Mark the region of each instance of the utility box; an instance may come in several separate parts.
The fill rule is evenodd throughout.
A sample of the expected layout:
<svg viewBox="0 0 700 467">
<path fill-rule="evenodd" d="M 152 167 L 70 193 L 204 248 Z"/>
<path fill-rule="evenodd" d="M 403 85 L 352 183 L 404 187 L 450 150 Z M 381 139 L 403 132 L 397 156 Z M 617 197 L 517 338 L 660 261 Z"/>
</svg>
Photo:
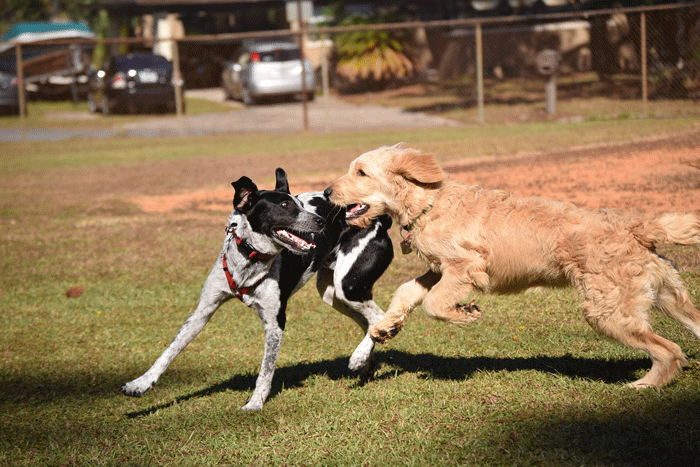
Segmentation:
<svg viewBox="0 0 700 467">
<path fill-rule="evenodd" d="M 545 86 L 546 105 L 547 113 L 549 116 L 556 114 L 556 101 L 557 85 L 556 81 L 559 68 L 559 64 L 561 61 L 561 54 L 557 51 L 549 49 L 546 49 L 539 52 L 536 57 L 536 61 L 537 69 L 540 74 L 549 78 Z"/>
</svg>

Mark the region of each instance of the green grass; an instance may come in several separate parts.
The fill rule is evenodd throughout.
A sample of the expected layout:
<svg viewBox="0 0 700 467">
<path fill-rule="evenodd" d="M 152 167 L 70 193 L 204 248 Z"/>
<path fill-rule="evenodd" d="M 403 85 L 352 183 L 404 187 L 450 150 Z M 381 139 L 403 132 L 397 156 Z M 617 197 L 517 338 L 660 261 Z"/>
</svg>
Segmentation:
<svg viewBox="0 0 700 467">
<path fill-rule="evenodd" d="M 287 328 L 270 399 L 261 413 L 239 412 L 251 394 L 262 355 L 263 329 L 253 312 L 234 299 L 222 307 L 199 337 L 178 357 L 153 390 L 136 400 L 118 394 L 120 385 L 144 372 L 170 341 L 195 305 L 202 285 L 219 251 L 225 214 L 202 211 L 164 215 L 142 213 L 127 200 L 175 177 L 189 187 L 228 183 L 184 173 L 174 162 L 223 161 L 241 175 L 251 167 L 271 174 L 276 163 L 309 155 L 311 163 L 292 166 L 291 173 L 343 171 L 354 151 L 401 140 L 441 153 L 444 160 L 487 154 L 505 154 L 632 138 L 697 127 L 694 119 L 680 118 L 667 120 L 626 120 L 421 131 L 339 134 L 245 135 L 144 140 L 117 138 L 107 140 L 4 144 L 0 175 L 0 302 L 5 320 L 0 336 L 0 465 L 372 465 L 691 465 L 700 458 L 700 414 L 698 342 L 678 325 L 654 313 L 654 327 L 689 353 L 690 363 L 674 384 L 661 390 L 631 391 L 623 384 L 642 375 L 651 365 L 644 356 L 597 336 L 584 322 L 573 292 L 567 289 L 532 294 L 475 297 L 486 313 L 483 319 L 464 329 L 427 319 L 420 310 L 412 315 L 404 331 L 377 352 L 376 379 L 363 384 L 346 371 L 348 358 L 362 336 L 351 322 L 320 302 L 311 283 L 290 301 Z M 386 308 L 398 284 L 424 269 L 415 257 L 396 253 L 396 260 L 374 290 L 379 305 Z M 682 267 L 694 303 L 700 303 L 700 276 L 694 268 Z M 681 265 L 695 263 L 700 250 L 688 247 L 667 253 Z M 67 299 L 64 292 L 73 285 L 86 287 L 81 298 Z M 180 182 L 160 189 L 177 192 Z"/>
<path fill-rule="evenodd" d="M 70 101 L 27 101 L 27 116 L 23 124 L 19 116 L 13 115 L 0 116 L 0 128 L 11 128 L 23 126 L 27 128 L 106 128 L 116 127 L 131 122 L 143 121 L 154 118 L 154 114 L 117 114 L 106 116 L 99 114 L 90 114 L 86 101 L 80 101 L 77 105 Z M 228 105 L 198 98 L 186 97 L 185 102 L 187 115 L 197 115 L 210 113 L 230 111 L 235 109 Z"/>
<path fill-rule="evenodd" d="M 230 157 L 239 158 L 264 157 L 268 154 L 280 154 L 296 157 L 307 157 L 307 152 L 314 152 L 311 156 L 324 159 L 324 167 L 331 163 L 336 170 L 347 170 L 343 163 L 333 164 L 326 155 L 329 148 L 342 148 L 349 151 L 364 151 L 383 145 L 401 142 L 420 146 L 427 151 L 432 151 L 445 161 L 464 158 L 518 154 L 596 144 L 625 141 L 698 128 L 700 120 L 687 116 L 664 119 L 614 120 L 594 120 L 564 123 L 549 122 L 514 125 L 489 125 L 453 128 L 449 127 L 431 129 L 330 133 L 309 135 L 301 132 L 289 134 L 241 134 L 233 138 L 229 135 L 213 135 L 198 137 L 142 138 L 78 139 L 56 142 L 3 142 L 3 151 L 9 156 L 0 159 L 0 173 L 18 173 L 48 169 L 101 165 L 118 165 L 156 161 L 173 161 L 203 157 Z"/>
</svg>

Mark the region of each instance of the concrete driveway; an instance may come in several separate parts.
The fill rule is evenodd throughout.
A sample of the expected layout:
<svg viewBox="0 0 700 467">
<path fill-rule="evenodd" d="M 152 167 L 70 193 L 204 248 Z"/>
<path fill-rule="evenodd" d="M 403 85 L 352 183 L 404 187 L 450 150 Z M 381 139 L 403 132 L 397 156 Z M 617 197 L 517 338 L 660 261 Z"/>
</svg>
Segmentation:
<svg viewBox="0 0 700 467">
<path fill-rule="evenodd" d="M 229 112 L 193 116 L 173 117 L 163 117 L 144 122 L 126 124 L 124 128 L 129 135 L 140 136 L 203 135 L 208 134 L 245 132 L 290 132 L 303 130 L 303 104 L 297 101 L 264 103 L 247 108 L 238 102 L 225 99 L 223 91 L 219 88 L 199 90 L 188 90 L 186 95 L 228 103 L 233 109 Z M 458 126 L 458 124 L 447 119 L 420 113 L 406 112 L 396 108 L 387 108 L 371 105 L 355 106 L 333 97 L 325 98 L 321 96 L 308 103 L 308 113 L 309 129 L 313 131 L 343 131 L 381 129 L 424 128 L 450 126 Z"/>
</svg>

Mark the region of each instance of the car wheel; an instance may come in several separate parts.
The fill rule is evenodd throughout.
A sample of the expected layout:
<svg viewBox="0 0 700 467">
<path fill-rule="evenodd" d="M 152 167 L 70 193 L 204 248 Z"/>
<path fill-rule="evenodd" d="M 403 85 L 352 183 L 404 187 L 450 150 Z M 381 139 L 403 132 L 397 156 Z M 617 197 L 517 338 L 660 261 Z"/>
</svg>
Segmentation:
<svg viewBox="0 0 700 467">
<path fill-rule="evenodd" d="M 242 99 L 243 103 L 247 106 L 254 105 L 256 100 L 251 94 L 248 88 L 247 87 L 243 87 L 242 92 Z"/>
<path fill-rule="evenodd" d="M 109 98 L 105 95 L 104 94 L 101 103 L 101 111 L 103 115 L 109 115 L 111 112 L 111 106 L 109 100 Z"/>
<path fill-rule="evenodd" d="M 98 109 L 97 104 L 95 101 L 95 98 L 94 93 L 90 92 L 87 97 L 87 102 L 90 114 L 91 113 L 97 113 Z"/>
</svg>

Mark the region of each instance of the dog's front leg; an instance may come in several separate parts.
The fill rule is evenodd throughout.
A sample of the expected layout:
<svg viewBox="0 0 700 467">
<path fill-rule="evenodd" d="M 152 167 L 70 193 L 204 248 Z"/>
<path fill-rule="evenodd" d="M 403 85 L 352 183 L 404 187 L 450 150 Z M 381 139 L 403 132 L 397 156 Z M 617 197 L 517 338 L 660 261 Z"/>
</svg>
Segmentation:
<svg viewBox="0 0 700 467">
<path fill-rule="evenodd" d="M 371 294 L 366 291 L 372 287 L 365 287 L 361 281 L 364 279 L 352 274 L 337 274 L 338 269 L 334 270 L 322 268 L 317 273 L 317 289 L 323 301 L 338 311 L 354 320 L 361 328 L 365 336 L 350 357 L 348 368 L 354 372 L 362 371 L 365 376 L 370 377 L 373 370 L 372 359 L 374 344 L 368 333 L 368 328 L 379 322 L 384 317 L 384 313 L 372 299 Z M 354 290 L 361 290 L 359 294 Z"/>
<path fill-rule="evenodd" d="M 256 381 L 255 389 L 251 398 L 247 404 L 240 409 L 248 411 L 257 410 L 262 410 L 264 404 L 271 390 L 271 385 L 282 341 L 283 334 L 283 330 L 278 321 L 277 315 L 269 319 L 262 318 L 265 329 L 265 345 L 263 358 L 259 374 Z M 284 314 L 284 309 L 279 311 Z"/>
<path fill-rule="evenodd" d="M 384 318 L 378 323 L 369 329 L 369 335 L 375 342 L 384 343 L 389 339 L 394 337 L 402 328 L 409 314 L 423 299 L 426 295 L 441 278 L 441 274 L 430 270 L 421 276 L 400 286 L 395 293 Z"/>
<path fill-rule="evenodd" d="M 221 304 L 231 298 L 226 279 L 222 271 L 221 262 L 217 263 L 205 282 L 197 308 L 189 317 L 182 326 L 174 339 L 148 371 L 138 378 L 125 384 L 121 388 L 121 392 L 129 396 L 139 397 L 154 385 L 173 360 L 201 331 Z"/>
<path fill-rule="evenodd" d="M 462 326 L 472 323 L 481 317 L 481 312 L 478 306 L 474 302 L 464 305 L 457 303 L 473 291 L 477 282 L 482 287 L 488 283 L 488 278 L 483 274 L 468 274 L 454 268 L 447 268 L 443 273 L 441 280 L 428 292 L 423 301 L 423 306 L 427 314 L 433 318 L 445 321 Z M 483 276 L 477 281 L 473 276 Z"/>
</svg>

